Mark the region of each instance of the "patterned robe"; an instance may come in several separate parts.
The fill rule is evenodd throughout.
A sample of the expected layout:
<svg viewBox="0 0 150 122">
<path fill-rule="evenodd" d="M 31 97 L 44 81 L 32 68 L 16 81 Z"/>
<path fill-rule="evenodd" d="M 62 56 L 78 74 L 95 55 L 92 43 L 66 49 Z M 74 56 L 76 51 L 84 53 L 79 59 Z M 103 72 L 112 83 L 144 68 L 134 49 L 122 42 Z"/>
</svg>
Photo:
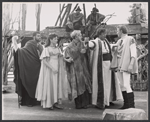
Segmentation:
<svg viewBox="0 0 150 122">
<path fill-rule="evenodd" d="M 73 60 L 74 61 L 70 63 L 66 62 L 66 67 L 68 80 L 71 90 L 71 99 L 73 99 L 79 96 L 80 95 L 82 95 L 87 89 L 90 94 L 92 90 L 90 89 L 92 88 L 91 85 L 91 79 L 88 68 L 87 67 L 87 61 L 84 54 L 81 54 L 81 49 L 82 43 L 80 41 L 76 43 L 74 41 L 69 44 L 69 45 L 65 50 L 65 58 L 71 57 Z"/>
</svg>

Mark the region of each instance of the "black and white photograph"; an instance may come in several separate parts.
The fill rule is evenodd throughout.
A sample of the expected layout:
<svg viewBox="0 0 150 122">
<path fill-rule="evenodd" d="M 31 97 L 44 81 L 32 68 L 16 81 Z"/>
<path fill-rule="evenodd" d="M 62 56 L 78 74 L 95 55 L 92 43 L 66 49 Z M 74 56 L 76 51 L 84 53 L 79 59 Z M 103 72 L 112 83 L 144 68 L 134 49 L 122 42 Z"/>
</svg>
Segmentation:
<svg viewBox="0 0 150 122">
<path fill-rule="evenodd" d="M 44 2 L 2 2 L 2 69 L 2 120 L 149 120 L 148 83 L 148 2 Z"/>
</svg>

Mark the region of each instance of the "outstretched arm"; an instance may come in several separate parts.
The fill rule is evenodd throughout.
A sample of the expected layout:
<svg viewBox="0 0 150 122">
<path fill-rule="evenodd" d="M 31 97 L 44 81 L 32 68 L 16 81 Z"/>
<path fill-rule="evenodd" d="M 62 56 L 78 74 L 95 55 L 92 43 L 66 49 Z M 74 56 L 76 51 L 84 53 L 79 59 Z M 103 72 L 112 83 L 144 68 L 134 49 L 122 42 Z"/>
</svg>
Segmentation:
<svg viewBox="0 0 150 122">
<path fill-rule="evenodd" d="M 92 50 L 93 49 L 95 49 L 96 45 L 94 41 L 93 40 L 89 40 L 89 37 L 85 37 L 84 41 L 83 42 L 84 47 L 88 47 L 87 46 Z"/>
<path fill-rule="evenodd" d="M 12 38 L 12 42 L 13 48 L 15 51 L 16 52 L 18 48 L 19 48 L 17 44 L 18 36 L 13 36 Z"/>
</svg>

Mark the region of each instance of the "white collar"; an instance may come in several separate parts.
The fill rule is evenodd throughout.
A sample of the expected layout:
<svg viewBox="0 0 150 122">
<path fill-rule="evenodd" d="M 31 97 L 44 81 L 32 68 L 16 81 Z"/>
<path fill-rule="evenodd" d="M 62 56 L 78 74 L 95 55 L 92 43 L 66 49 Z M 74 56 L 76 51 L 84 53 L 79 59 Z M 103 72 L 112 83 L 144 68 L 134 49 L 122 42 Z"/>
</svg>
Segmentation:
<svg viewBox="0 0 150 122">
<path fill-rule="evenodd" d="M 119 39 L 123 40 L 126 36 L 127 38 L 127 33 L 126 35 L 124 35 Z"/>
</svg>

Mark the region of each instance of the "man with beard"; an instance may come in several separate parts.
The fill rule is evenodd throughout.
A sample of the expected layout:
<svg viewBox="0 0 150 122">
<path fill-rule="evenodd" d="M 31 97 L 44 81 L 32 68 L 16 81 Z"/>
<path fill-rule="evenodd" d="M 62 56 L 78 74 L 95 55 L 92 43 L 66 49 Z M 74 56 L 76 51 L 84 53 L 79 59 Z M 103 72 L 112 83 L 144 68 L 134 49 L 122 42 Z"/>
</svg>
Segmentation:
<svg viewBox="0 0 150 122">
<path fill-rule="evenodd" d="M 78 8 L 77 8 L 75 13 L 71 13 L 69 16 L 68 21 L 66 24 L 66 31 L 73 30 L 81 30 L 82 31 L 83 30 L 83 26 L 85 26 L 85 23 L 84 16 L 81 12 L 80 14 L 81 10 L 79 6 Z"/>
<path fill-rule="evenodd" d="M 97 108 L 102 109 L 109 107 L 111 105 L 115 105 L 111 102 L 117 100 L 122 99 L 122 96 L 118 81 L 116 80 L 114 71 L 111 71 L 110 67 L 112 58 L 111 49 L 111 47 L 107 39 L 106 38 L 106 29 L 102 28 L 101 30 L 101 28 L 97 30 L 97 38 L 94 40 L 89 41 L 88 45 L 91 50 L 90 55 L 90 65 L 92 76 L 92 104 L 96 106 Z"/>
<path fill-rule="evenodd" d="M 90 34 L 92 30 L 92 26 L 96 26 L 100 24 L 101 24 L 101 23 L 105 18 L 106 17 L 102 14 L 98 13 L 100 11 L 95 7 L 94 7 L 91 12 L 91 14 L 87 17 L 86 24 L 87 22 L 86 27 L 86 36 L 90 36 Z"/>
<path fill-rule="evenodd" d="M 34 32 L 33 35 L 33 40 L 28 41 L 23 48 L 18 48 L 17 43 L 17 39 L 18 38 L 14 37 L 12 39 L 14 51 L 14 69 L 15 67 L 14 75 L 15 77 L 14 81 L 16 85 L 16 92 L 21 99 L 19 102 L 20 102 L 22 106 L 26 105 L 30 107 L 31 107 L 34 105 L 36 105 L 35 92 L 40 70 L 41 62 L 39 58 L 39 57 L 42 52 L 43 48 L 41 44 L 39 44 L 40 40 L 41 40 L 41 36 L 39 32 Z"/>
</svg>

